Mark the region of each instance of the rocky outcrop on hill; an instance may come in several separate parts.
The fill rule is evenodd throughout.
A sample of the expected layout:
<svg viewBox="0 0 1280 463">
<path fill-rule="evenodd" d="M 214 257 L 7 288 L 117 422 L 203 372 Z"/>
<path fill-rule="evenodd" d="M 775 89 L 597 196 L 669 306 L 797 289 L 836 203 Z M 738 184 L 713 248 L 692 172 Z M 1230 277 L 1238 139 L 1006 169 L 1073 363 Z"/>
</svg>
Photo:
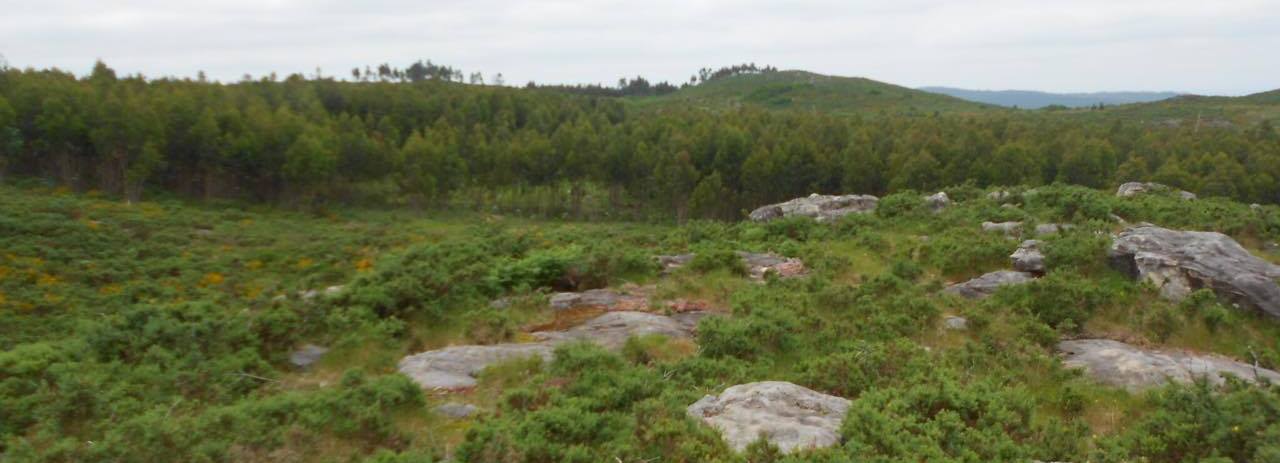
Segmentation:
<svg viewBox="0 0 1280 463">
<path fill-rule="evenodd" d="M 757 280 L 763 280 L 767 274 L 771 273 L 780 278 L 789 278 L 802 276 L 808 271 L 800 259 L 786 257 L 771 253 L 755 253 L 739 251 L 737 254 L 743 259 L 750 277 Z"/>
<path fill-rule="evenodd" d="M 1196 289 L 1207 288 L 1238 305 L 1256 309 L 1275 317 L 1280 317 L 1280 267 L 1254 256 L 1228 236 L 1214 232 L 1180 231 L 1147 225 L 1134 227 L 1121 232 L 1114 240 L 1109 255 L 1112 265 L 1127 274 L 1150 283 L 1159 289 L 1163 297 L 1173 300 L 1180 300 Z"/>
<path fill-rule="evenodd" d="M 807 274 L 807 269 L 801 259 L 782 256 L 772 253 L 755 253 L 743 251 L 735 252 L 742 260 L 750 277 L 758 281 L 763 281 L 766 274 L 772 273 L 780 278 L 789 278 L 801 276 Z M 681 254 L 679 255 L 660 255 L 654 257 L 663 268 L 665 274 L 683 267 L 693 260 L 694 254 Z"/>
<path fill-rule="evenodd" d="M 945 192 L 939 192 L 932 195 L 926 196 L 925 199 L 926 205 L 935 213 L 940 212 L 951 204 L 951 200 Z"/>
<path fill-rule="evenodd" d="M 325 347 L 313 344 L 306 344 L 301 347 L 290 354 L 290 363 L 296 367 L 304 370 L 322 359 L 329 349 Z"/>
<path fill-rule="evenodd" d="M 1014 221 L 1002 222 L 997 223 L 993 222 L 983 222 L 981 225 L 984 232 L 993 233 L 1001 233 L 1007 236 L 1014 236 L 1021 233 L 1022 223 Z"/>
<path fill-rule="evenodd" d="M 807 197 L 799 198 L 780 203 L 763 206 L 752 211 L 748 217 L 753 221 L 767 221 L 783 217 L 800 216 L 811 217 L 821 222 L 833 220 L 852 213 L 862 213 L 874 211 L 878 201 L 877 197 L 869 195 L 820 195 L 815 193 Z"/>
<path fill-rule="evenodd" d="M 1036 278 L 1029 272 L 1002 270 L 988 273 L 965 282 L 951 285 L 946 288 L 944 292 L 972 299 L 983 298 L 989 296 L 1002 286 L 1028 283 Z"/>
<path fill-rule="evenodd" d="M 850 405 L 850 400 L 817 392 L 788 382 L 767 381 L 731 386 L 717 396 L 708 395 L 686 408 L 689 415 L 716 428 L 733 450 L 742 451 L 753 442 L 762 437 L 785 453 L 806 449 L 832 446 L 839 443 L 841 424 Z"/>
<path fill-rule="evenodd" d="M 427 390 L 459 390 L 476 386 L 476 375 L 488 365 L 521 358 L 538 357 L 550 360 L 556 346 L 565 342 L 580 341 L 592 342 L 613 350 L 621 348 L 628 337 L 655 334 L 687 339 L 691 338 L 697 323 L 706 313 L 692 312 L 666 316 L 641 312 L 611 312 L 596 317 L 582 325 L 562 331 L 547 331 L 531 333 L 538 342 L 488 345 L 453 346 L 407 356 L 398 363 L 398 370 Z"/>
<path fill-rule="evenodd" d="M 625 310 L 645 310 L 648 306 L 648 292 L 647 288 L 633 287 L 620 290 L 610 289 L 593 289 L 581 292 L 562 292 L 553 294 L 549 300 L 549 306 L 554 310 L 563 310 L 583 308 L 595 308 L 612 311 Z"/>
<path fill-rule="evenodd" d="M 1074 228 L 1074 225 L 1070 224 L 1044 223 L 1046 224 L 1040 224 L 1035 227 L 1035 235 L 1038 236 L 1054 234 Z"/>
<path fill-rule="evenodd" d="M 1027 272 L 1037 275 L 1043 275 L 1045 271 L 1045 257 L 1040 250 L 1041 241 L 1037 240 L 1026 240 L 1021 243 L 1014 253 L 1009 256 L 1016 271 Z"/>
<path fill-rule="evenodd" d="M 1151 182 L 1130 182 L 1120 185 L 1115 196 L 1122 197 L 1132 197 L 1141 194 L 1156 192 L 1172 191 L 1174 189 L 1163 184 Z M 1177 190 L 1179 196 L 1185 200 L 1192 200 L 1196 199 L 1196 195 L 1187 191 Z"/>
<path fill-rule="evenodd" d="M 1082 339 L 1059 342 L 1057 348 L 1065 356 L 1064 363 L 1067 367 L 1083 369 L 1088 375 L 1105 384 L 1127 389 L 1133 392 L 1163 385 L 1167 382 L 1189 383 L 1198 377 L 1203 377 L 1215 385 L 1222 385 L 1225 381 L 1223 375 L 1228 374 L 1253 382 L 1263 380 L 1273 383 L 1280 383 L 1280 373 L 1216 355 L 1200 355 L 1177 351 L 1148 350 L 1117 341 L 1102 339 Z"/>
</svg>

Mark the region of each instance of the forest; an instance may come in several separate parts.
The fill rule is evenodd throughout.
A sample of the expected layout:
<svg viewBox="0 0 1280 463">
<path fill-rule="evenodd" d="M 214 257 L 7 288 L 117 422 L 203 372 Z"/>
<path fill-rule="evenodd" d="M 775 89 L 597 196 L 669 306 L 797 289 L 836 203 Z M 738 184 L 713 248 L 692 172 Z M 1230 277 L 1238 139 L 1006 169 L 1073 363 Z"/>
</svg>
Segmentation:
<svg viewBox="0 0 1280 463">
<path fill-rule="evenodd" d="M 691 219 L 736 219 L 752 207 L 813 193 L 883 194 L 907 190 L 926 191 L 952 185 L 1042 185 L 1056 182 L 1100 188 L 1131 181 L 1154 181 L 1206 196 L 1261 203 L 1280 203 L 1280 137 L 1269 120 L 1247 127 L 1174 127 L 1122 119 L 1083 119 L 1036 112 L 977 114 L 876 112 L 852 117 L 804 111 L 775 111 L 751 106 L 709 111 L 694 107 L 635 105 L 619 97 L 469 84 L 434 75 L 462 72 L 430 63 L 413 72 L 388 68 L 388 75 L 412 74 L 414 79 L 354 82 L 297 75 L 221 84 L 207 81 L 121 77 L 100 61 L 84 79 L 64 71 L 7 68 L 0 73 L 0 166 L 5 175 L 46 178 L 79 192 L 94 190 L 136 201 L 148 190 L 204 200 L 240 200 L 307 208 L 343 205 L 445 207 L 547 216 Z M 707 81 L 757 68 L 703 69 Z"/>
<path fill-rule="evenodd" d="M 965 102 L 914 98 L 914 104 L 837 112 L 752 103 L 704 105 L 670 97 L 720 84 L 781 77 L 789 71 L 751 64 L 704 70 L 669 93 L 627 92 L 639 78 L 604 87 L 487 85 L 452 67 L 420 60 L 407 68 L 353 69 L 351 80 L 296 75 L 234 82 L 118 75 L 102 62 L 82 77 L 66 71 L 4 68 L 0 81 L 0 461 L 27 462 L 900 462 L 1280 462 L 1280 297 L 1280 225 L 1280 134 L 1268 120 L 1182 125 L 1135 117 L 1148 106 L 1086 111 L 976 110 Z M 794 415 L 759 420 L 761 432 L 732 433 L 731 391 L 754 384 L 808 391 L 792 410 L 815 421 L 778 432 Z M 1111 365 L 1137 358 L 1186 375 L 1132 377 L 1094 365 L 1077 349 L 1097 345 Z M 1175 245 L 1125 251 L 1160 241 L 1164 232 Z M 1223 374 L 1194 374 L 1220 364 Z"/>
</svg>

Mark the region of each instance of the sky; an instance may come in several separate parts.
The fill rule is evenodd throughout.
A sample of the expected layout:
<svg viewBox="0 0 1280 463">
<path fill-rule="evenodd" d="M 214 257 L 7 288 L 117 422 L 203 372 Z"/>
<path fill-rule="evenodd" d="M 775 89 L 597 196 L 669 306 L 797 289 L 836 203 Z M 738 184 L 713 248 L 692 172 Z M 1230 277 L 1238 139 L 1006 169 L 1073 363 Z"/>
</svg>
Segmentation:
<svg viewBox="0 0 1280 463">
<path fill-rule="evenodd" d="M 978 89 L 1017 89 L 1061 92 L 1143 90 L 1238 95 L 1280 88 L 1280 0 L 1090 0 L 1024 1 L 896 0 L 892 1 L 562 0 L 312 0 L 95 0 L 0 0 L 0 52 L 12 67 L 56 67 L 83 75 L 99 58 L 122 74 L 192 77 L 201 70 L 214 80 L 235 81 L 246 75 L 305 73 L 347 77 L 353 67 L 388 63 L 401 68 L 420 58 L 490 76 L 501 71 L 507 83 L 616 83 L 619 77 L 642 75 L 651 80 L 686 81 L 697 69 L 749 62 L 835 75 L 864 77 L 912 87 L 936 85 Z"/>
</svg>

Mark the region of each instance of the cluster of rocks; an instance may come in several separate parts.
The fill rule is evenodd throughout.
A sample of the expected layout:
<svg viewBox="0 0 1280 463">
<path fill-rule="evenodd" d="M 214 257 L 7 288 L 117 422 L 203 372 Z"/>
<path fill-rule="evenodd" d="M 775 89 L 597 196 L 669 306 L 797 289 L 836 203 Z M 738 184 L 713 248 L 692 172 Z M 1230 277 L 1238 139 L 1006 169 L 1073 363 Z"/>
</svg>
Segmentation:
<svg viewBox="0 0 1280 463">
<path fill-rule="evenodd" d="M 762 222 L 780 218 L 797 216 L 810 217 L 819 222 L 829 222 L 849 214 L 874 212 L 880 199 L 872 195 L 823 195 L 815 193 L 805 197 L 797 198 L 784 202 L 762 206 L 750 212 L 749 217 L 752 221 Z M 938 192 L 924 197 L 925 205 L 936 214 L 951 205 L 952 201 L 945 192 Z"/>
<path fill-rule="evenodd" d="M 767 274 L 773 274 L 780 278 L 790 278 L 802 276 L 808 272 L 802 260 L 778 255 L 773 253 L 755 253 L 737 250 L 736 254 L 741 258 L 749 276 L 754 280 L 763 281 Z M 663 268 L 664 273 L 672 272 L 692 262 L 695 254 L 682 254 L 678 255 L 661 255 L 654 257 Z"/>
<path fill-rule="evenodd" d="M 1065 356 L 1064 363 L 1067 367 L 1081 369 L 1097 381 L 1134 392 L 1163 385 L 1168 382 L 1189 383 L 1201 376 L 1217 386 L 1223 384 L 1228 374 L 1250 382 L 1266 381 L 1280 385 L 1280 373 L 1216 355 L 1201 355 L 1179 351 L 1165 351 L 1144 349 L 1118 341 L 1103 339 L 1062 340 L 1056 348 Z"/>
<path fill-rule="evenodd" d="M 767 221 L 779 218 L 797 216 L 811 217 L 820 222 L 831 221 L 852 213 L 864 213 L 874 211 L 880 198 L 870 195 L 820 195 L 815 193 L 807 197 L 798 198 L 781 203 L 766 205 L 753 210 L 749 215 L 751 221 Z"/>
<path fill-rule="evenodd" d="M 1198 289 L 1207 288 L 1240 306 L 1255 309 L 1274 317 L 1280 317 L 1280 267 L 1254 256 L 1228 236 L 1214 232 L 1180 231 L 1147 225 L 1131 227 L 1117 235 L 1109 252 L 1110 263 L 1116 268 L 1159 289 L 1161 296 L 1171 300 L 1180 300 Z"/>
<path fill-rule="evenodd" d="M 988 273 L 964 282 L 950 285 L 943 292 L 971 299 L 985 298 L 1003 286 L 1028 283 L 1045 272 L 1045 258 L 1040 249 L 1041 242 L 1037 240 L 1027 240 L 1022 242 L 1010 257 L 1011 263 L 1015 270 L 1001 270 Z"/>
<path fill-rule="evenodd" d="M 556 346 L 567 342 L 580 341 L 591 342 L 612 350 L 619 350 L 630 336 L 663 335 L 673 338 L 690 339 L 698 321 L 707 314 L 703 312 L 691 312 L 667 316 L 643 312 L 620 311 L 607 313 L 594 318 L 583 324 L 563 331 L 544 331 L 531 333 L 536 342 L 487 345 L 453 346 L 407 356 L 399 361 L 398 370 L 427 390 L 461 390 L 476 386 L 476 375 L 491 364 L 522 358 L 537 357 L 550 360 Z"/>
<path fill-rule="evenodd" d="M 982 230 L 989 233 L 999 233 L 1008 236 L 1020 236 L 1023 232 L 1023 223 L 1019 221 L 997 222 L 990 222 L 988 221 L 981 224 Z M 1043 223 L 1045 224 L 1038 224 L 1034 229 L 1034 235 L 1039 236 L 1052 235 L 1075 227 L 1071 224 Z"/>
<path fill-rule="evenodd" d="M 1117 190 L 1116 196 L 1125 198 L 1147 193 L 1160 192 L 1177 191 L 1178 196 L 1185 200 L 1192 200 L 1197 199 L 1196 194 L 1182 190 L 1178 190 L 1159 183 L 1149 182 L 1128 182 L 1119 186 Z"/>
<path fill-rule="evenodd" d="M 783 454 L 799 450 L 832 446 L 840 442 L 840 428 L 851 402 L 846 399 L 817 392 L 788 382 L 767 381 L 736 385 L 728 388 L 718 395 L 707 395 L 686 408 L 688 414 L 718 430 L 732 449 L 740 451 L 762 437 L 778 448 Z"/>
</svg>

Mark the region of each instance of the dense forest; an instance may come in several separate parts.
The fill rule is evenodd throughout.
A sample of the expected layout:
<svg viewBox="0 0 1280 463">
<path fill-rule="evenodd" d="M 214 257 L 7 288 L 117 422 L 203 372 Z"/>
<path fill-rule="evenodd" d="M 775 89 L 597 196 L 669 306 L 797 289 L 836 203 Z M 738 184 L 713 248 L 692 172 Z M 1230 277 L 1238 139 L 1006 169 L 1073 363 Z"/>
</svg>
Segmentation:
<svg viewBox="0 0 1280 463">
<path fill-rule="evenodd" d="M 977 186 L 1064 183 L 1100 188 L 1128 181 L 1156 181 L 1201 194 L 1262 203 L 1280 203 L 1280 136 L 1268 121 L 1249 127 L 1168 127 L 1156 124 L 1054 117 L 1043 113 L 999 113 L 990 115 L 898 114 L 887 111 L 852 117 L 802 111 L 774 111 L 753 107 L 709 111 L 696 108 L 636 107 L 619 98 L 459 83 L 461 71 L 421 61 L 403 71 L 387 67 L 388 79 L 268 78 L 225 84 L 202 81 L 121 77 L 101 62 L 83 79 L 65 71 L 4 69 L 0 74 L 0 125 L 3 171 L 9 175 L 44 177 L 78 191 L 96 190 L 137 201 L 148 189 L 207 199 L 236 199 L 313 207 L 337 204 L 444 206 L 583 217 L 610 214 L 688 218 L 738 218 L 744 209 L 810 193 L 924 191 L 965 183 Z M 707 80 L 760 69 L 735 67 L 702 72 Z"/>
</svg>

